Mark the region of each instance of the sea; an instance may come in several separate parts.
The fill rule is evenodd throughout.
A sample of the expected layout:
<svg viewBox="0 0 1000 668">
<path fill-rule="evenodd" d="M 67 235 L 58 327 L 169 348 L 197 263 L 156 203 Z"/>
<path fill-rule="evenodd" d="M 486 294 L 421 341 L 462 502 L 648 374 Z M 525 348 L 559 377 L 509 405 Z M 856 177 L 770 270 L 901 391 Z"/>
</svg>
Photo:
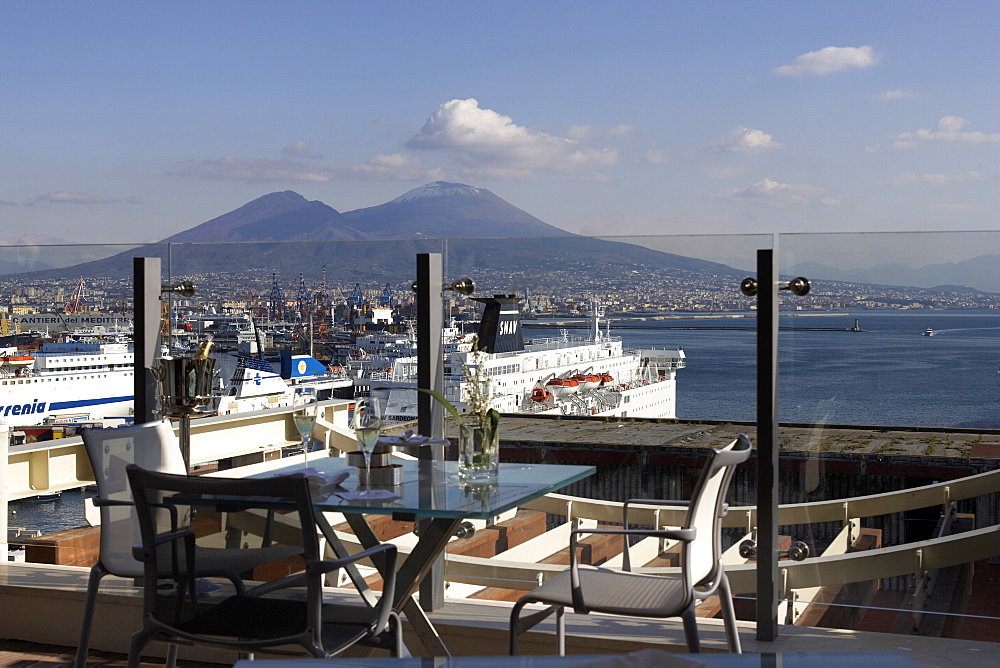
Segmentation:
<svg viewBox="0 0 1000 668">
<path fill-rule="evenodd" d="M 899 310 L 846 312 L 833 314 L 784 313 L 780 318 L 778 375 L 780 420 L 789 422 L 810 423 L 1000 429 L 1000 310 L 954 311 Z M 621 338 L 627 348 L 683 348 L 687 366 L 677 372 L 677 414 L 678 418 L 753 421 L 756 409 L 756 323 L 752 313 L 732 317 L 677 317 L 653 322 L 648 319 L 612 323 L 610 334 Z M 525 338 L 560 336 L 560 328 L 526 327 Z M 571 335 L 582 335 L 585 330 L 570 330 Z M 928 328 L 933 330 L 933 336 L 923 335 Z"/>
<path fill-rule="evenodd" d="M 779 335 L 779 413 L 782 421 L 807 423 L 1000 429 L 1000 310 L 972 311 L 903 310 L 899 311 L 864 311 L 817 315 L 798 312 L 781 315 Z M 756 366 L 756 334 L 753 314 L 743 314 L 738 317 L 678 317 L 670 313 L 670 320 L 621 322 L 611 326 L 611 335 L 621 337 L 626 348 L 683 348 L 688 366 L 677 373 L 677 417 L 690 419 L 754 421 L 755 417 Z M 8 525 L 42 529 L 45 533 L 84 525 L 82 499 L 86 491 L 70 491 L 53 501 L 10 504 Z M 525 338 L 560 337 L 560 327 L 526 327 Z M 575 329 L 569 334 L 583 336 L 587 330 Z M 934 336 L 923 334 L 930 327 Z"/>
</svg>

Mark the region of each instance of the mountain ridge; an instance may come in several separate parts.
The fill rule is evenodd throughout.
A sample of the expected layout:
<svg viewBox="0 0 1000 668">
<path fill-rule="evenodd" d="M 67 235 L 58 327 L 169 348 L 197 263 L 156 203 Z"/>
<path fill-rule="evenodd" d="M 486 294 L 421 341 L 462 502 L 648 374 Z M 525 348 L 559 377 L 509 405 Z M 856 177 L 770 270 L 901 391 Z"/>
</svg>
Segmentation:
<svg viewBox="0 0 1000 668">
<path fill-rule="evenodd" d="M 170 249 L 170 272 L 175 276 L 215 272 L 317 273 L 321 265 L 330 267 L 332 275 L 344 280 L 382 280 L 391 273 L 393 280 L 411 282 L 414 253 L 448 251 L 449 271 L 488 274 L 510 286 L 522 276 L 550 276 L 560 272 L 569 277 L 601 277 L 615 280 L 635 272 L 646 275 L 662 270 L 731 273 L 736 271 L 722 264 L 676 255 L 631 244 L 580 236 L 546 223 L 483 188 L 441 181 L 414 188 L 384 204 L 342 213 L 324 203 L 289 190 L 268 193 L 226 213 L 155 243 L 136 247 L 107 258 L 65 268 L 43 269 L 32 274 L 41 277 L 112 276 L 130 272 L 133 257 L 164 257 Z"/>
</svg>

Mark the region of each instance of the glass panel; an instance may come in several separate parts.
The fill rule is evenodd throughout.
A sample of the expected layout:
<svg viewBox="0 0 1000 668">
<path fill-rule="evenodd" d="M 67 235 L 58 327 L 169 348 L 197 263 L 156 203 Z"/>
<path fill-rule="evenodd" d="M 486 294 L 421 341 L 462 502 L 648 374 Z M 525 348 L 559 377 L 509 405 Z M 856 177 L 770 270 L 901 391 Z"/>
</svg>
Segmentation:
<svg viewBox="0 0 1000 668">
<path fill-rule="evenodd" d="M 720 236 L 435 240 L 153 245 L 129 249 L 120 257 L 66 269 L 62 296 L 48 296 L 46 304 L 65 303 L 82 273 L 89 294 L 100 295 L 104 307 L 130 311 L 132 256 L 163 258 L 163 284 L 194 283 L 195 296 L 166 292 L 163 309 L 169 316 L 167 345 L 173 354 L 190 354 L 210 335 L 220 368 L 217 411 L 238 413 L 274 405 L 273 394 L 255 391 L 278 373 L 280 351 L 316 358 L 319 374 L 332 376 L 329 397 L 353 398 L 354 394 L 382 393 L 387 399 L 395 436 L 415 427 L 414 352 L 408 323 L 414 319 L 415 253 L 442 252 L 447 283 L 468 276 L 477 283 L 474 298 L 514 295 L 526 350 L 492 350 L 482 365 L 491 379 L 494 404 L 501 409 L 501 456 L 505 463 L 595 464 L 598 473 L 558 491 L 574 498 L 572 514 L 586 524 L 622 524 L 622 501 L 632 498 L 689 500 L 708 448 L 729 444 L 739 432 L 754 433 L 754 300 L 739 293 L 740 280 L 754 274 L 754 251 L 771 246 L 771 236 Z M 472 556 L 491 556 L 481 550 L 510 549 L 514 567 L 494 561 L 449 564 L 450 594 L 513 599 L 537 583 L 539 569 L 552 575 L 565 564 L 567 500 L 560 496 L 476 524 L 480 535 Z M 731 574 L 739 617 L 752 620 L 753 564 L 738 555 L 738 544 L 748 537 L 755 498 L 752 466 L 738 471 L 728 498 L 732 507 L 723 536 L 727 562 L 739 567 Z M 469 367 L 472 339 L 486 306 L 447 289 L 445 299 L 448 395 L 461 411 L 469 407 L 463 361 Z M 632 567 L 667 569 L 679 566 L 678 544 L 635 539 L 630 549 Z M 621 538 L 590 538 L 589 561 L 621 566 Z M 684 511 L 639 509 L 630 516 L 633 526 L 682 525 Z M 260 355 L 261 347 L 274 366 L 246 360 Z M 509 325 L 497 328 L 501 338 L 512 333 Z M 715 615 L 718 607 L 708 604 L 702 614 Z M 290 422 L 287 441 L 298 440 Z M 595 303 L 601 316 L 594 328 Z"/>
<path fill-rule="evenodd" d="M 996 600 L 1000 545 L 996 537 L 999 483 L 994 476 L 1000 425 L 997 411 L 999 319 L 996 296 L 1000 288 L 995 252 L 1000 246 L 999 233 L 783 234 L 779 244 L 783 281 L 802 274 L 813 283 L 809 296 L 800 297 L 781 291 L 780 345 L 781 503 L 807 505 L 782 511 L 781 534 L 789 541 L 803 541 L 817 561 L 782 561 L 790 588 L 781 597 L 796 601 L 782 621 L 796 624 L 980 640 L 995 639 L 1000 623 L 990 602 Z M 835 565 L 834 556 L 848 553 L 849 566 Z"/>
</svg>

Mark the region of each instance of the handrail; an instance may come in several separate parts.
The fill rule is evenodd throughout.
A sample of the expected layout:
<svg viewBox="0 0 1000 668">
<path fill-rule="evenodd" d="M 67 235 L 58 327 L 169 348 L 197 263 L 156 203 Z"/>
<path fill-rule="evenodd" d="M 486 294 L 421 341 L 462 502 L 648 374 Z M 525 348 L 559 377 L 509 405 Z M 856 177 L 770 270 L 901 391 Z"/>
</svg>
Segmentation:
<svg viewBox="0 0 1000 668">
<path fill-rule="evenodd" d="M 806 524 L 877 516 L 932 506 L 994 493 L 1000 492 L 1000 469 L 959 479 L 909 489 L 871 495 L 797 504 L 784 504 L 779 506 L 779 525 Z M 566 514 L 567 507 L 572 507 L 572 517 L 615 523 L 621 523 L 621 503 L 559 494 L 550 494 L 525 504 L 523 508 L 561 515 Z M 683 523 L 686 509 L 681 507 L 642 506 L 637 504 L 630 513 L 635 513 L 637 524 L 653 525 L 655 521 L 654 512 L 659 512 L 659 526 L 678 526 Z M 723 526 L 749 528 L 755 525 L 756 509 L 752 506 L 731 506 L 723 522 Z"/>
<path fill-rule="evenodd" d="M 1000 553 L 1000 524 L 964 533 L 873 550 L 806 559 L 802 561 L 782 560 L 778 565 L 787 591 L 830 585 L 837 585 L 912 574 L 955 566 L 989 558 Z M 531 590 L 540 583 L 564 571 L 565 565 L 516 562 L 496 557 L 486 558 L 447 554 L 445 562 L 445 578 L 451 581 L 483 586 L 503 587 L 509 589 Z M 733 593 L 752 593 L 756 590 L 755 562 L 725 567 Z M 633 567 L 633 572 L 665 576 L 680 577 L 681 569 L 677 567 Z"/>
</svg>

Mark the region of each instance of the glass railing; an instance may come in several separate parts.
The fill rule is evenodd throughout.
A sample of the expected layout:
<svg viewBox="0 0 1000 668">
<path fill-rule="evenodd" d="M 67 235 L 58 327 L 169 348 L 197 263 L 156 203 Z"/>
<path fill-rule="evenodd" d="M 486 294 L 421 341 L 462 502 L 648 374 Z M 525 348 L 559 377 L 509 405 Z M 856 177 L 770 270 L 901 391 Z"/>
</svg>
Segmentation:
<svg viewBox="0 0 1000 668">
<path fill-rule="evenodd" d="M 992 253 L 1000 234 L 943 234 L 728 236 L 595 237 L 147 245 L 2 248 L 0 255 L 8 274 L 0 277 L 8 317 L 4 335 L 72 329 L 78 338 L 107 339 L 132 308 L 132 257 L 160 257 L 165 286 L 189 279 L 197 289 L 194 297 L 165 293 L 167 343 L 174 352 L 189 350 L 210 334 L 218 347 L 255 355 L 260 346 L 312 355 L 326 366 L 383 383 L 412 384 L 408 325 L 415 317 L 415 253 L 442 253 L 446 283 L 468 276 L 476 282 L 475 298 L 515 294 L 520 300 L 521 337 L 535 356 L 499 351 L 489 364 L 499 394 L 515 397 L 505 404 L 505 448 L 512 461 L 540 461 L 557 448 L 563 461 L 597 462 L 598 474 L 563 491 L 570 495 L 617 503 L 627 498 L 687 498 L 706 448 L 721 445 L 741 431 L 755 437 L 757 376 L 756 299 L 740 293 L 741 280 L 756 275 L 755 252 L 777 247 L 783 282 L 802 274 L 812 282 L 808 296 L 779 292 L 780 503 L 815 505 L 780 511 L 782 546 L 799 540 L 809 548 L 805 562 L 781 558 L 788 588 L 781 591 L 781 623 L 978 638 L 970 629 L 997 627 L 981 600 L 998 568 L 988 548 L 963 548 L 962 536 L 997 524 L 997 494 L 957 484 L 920 492 L 923 505 L 906 497 L 864 498 L 992 471 L 1000 434 L 997 413 L 998 314 L 992 264 L 974 258 Z M 739 470 L 728 499 L 735 513 L 724 535 L 741 617 L 753 620 L 753 553 L 739 546 L 755 536 L 740 508 L 756 504 L 754 466 Z M 484 305 L 448 290 L 444 294 L 449 355 L 464 350 Z M 488 597 L 494 589 L 528 589 L 538 574 L 483 567 L 456 580 L 471 595 Z M 400 392 L 393 410 L 399 420 L 413 416 L 415 392 Z M 974 555 L 971 563 L 932 568 L 938 553 Z M 866 558 L 889 546 L 901 554 L 887 561 Z M 647 562 L 666 568 L 674 558 L 654 551 Z M 920 557 L 908 547 L 921 540 L 935 541 Z M 529 437 L 518 426 L 527 416 L 538 420 Z M 560 515 L 549 508 L 547 528 L 558 525 Z M 580 376 L 575 389 L 553 382 Z M 461 374 L 446 361 L 446 374 L 460 382 Z M 395 336 L 379 342 L 377 333 L 386 328 Z M 73 515 L 51 506 L 60 521 Z M 595 335 L 594 304 L 602 313 Z M 608 547 L 608 564 L 621 559 Z"/>
<path fill-rule="evenodd" d="M 998 540 L 993 532 L 993 549 L 978 549 L 977 534 L 997 525 L 997 494 L 968 489 L 959 479 L 994 472 L 996 461 L 989 444 L 996 442 L 1000 324 L 997 297 L 1000 283 L 995 254 L 1000 245 L 1000 233 L 902 233 L 894 234 L 782 234 L 778 246 L 783 281 L 803 274 L 813 286 L 807 297 L 780 292 L 780 415 L 784 424 L 781 433 L 781 502 L 805 505 L 806 524 L 783 525 L 779 532 L 789 540 L 805 542 L 818 560 L 788 567 L 789 583 L 820 583 L 824 589 L 790 587 L 785 594 L 785 622 L 985 641 L 996 632 L 998 621 L 987 603 L 999 593 L 993 585 L 998 567 Z M 839 520 L 829 521 L 829 500 L 856 499 L 842 507 Z M 824 563 L 839 560 L 850 577 L 837 578 Z M 890 566 L 879 557 L 890 545 L 897 552 Z"/>
</svg>

